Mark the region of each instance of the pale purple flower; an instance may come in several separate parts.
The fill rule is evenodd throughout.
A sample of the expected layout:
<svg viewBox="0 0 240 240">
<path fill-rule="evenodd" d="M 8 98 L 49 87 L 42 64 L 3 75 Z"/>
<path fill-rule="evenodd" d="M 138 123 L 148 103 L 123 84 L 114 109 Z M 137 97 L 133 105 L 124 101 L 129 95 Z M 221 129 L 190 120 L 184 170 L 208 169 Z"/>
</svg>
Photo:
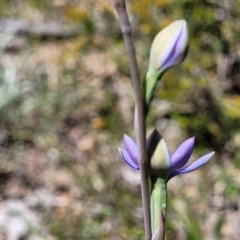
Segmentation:
<svg viewBox="0 0 240 240">
<path fill-rule="evenodd" d="M 156 175 L 156 170 L 159 171 L 160 176 L 156 177 L 164 177 L 168 181 L 173 177 L 182 174 L 188 173 L 193 171 L 199 168 L 203 165 L 207 163 L 210 159 L 213 156 L 214 152 L 209 153 L 201 157 L 192 163 L 188 165 L 186 165 L 190 158 L 192 154 L 194 147 L 194 137 L 190 138 L 186 140 L 171 154 L 165 142 L 161 137 L 158 131 L 156 129 L 147 140 L 147 149 L 149 161 L 151 162 L 150 167 Z M 125 149 L 119 148 L 120 155 L 127 165 L 129 165 L 133 169 L 139 171 L 138 156 L 137 146 L 134 140 L 128 136 L 124 134 L 124 143 Z M 151 159 L 156 149 L 159 153 L 153 161 Z"/>
</svg>

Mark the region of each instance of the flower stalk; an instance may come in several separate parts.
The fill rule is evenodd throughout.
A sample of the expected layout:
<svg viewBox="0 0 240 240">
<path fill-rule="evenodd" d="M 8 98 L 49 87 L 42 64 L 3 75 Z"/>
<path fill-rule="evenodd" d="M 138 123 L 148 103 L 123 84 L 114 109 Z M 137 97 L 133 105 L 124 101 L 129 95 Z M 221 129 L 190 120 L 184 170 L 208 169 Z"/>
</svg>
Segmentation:
<svg viewBox="0 0 240 240">
<path fill-rule="evenodd" d="M 141 177 L 141 186 L 144 221 L 145 237 L 146 240 L 151 240 L 151 226 L 150 207 L 149 184 L 149 176 L 147 163 L 146 140 L 146 121 L 144 111 L 143 98 L 141 88 L 139 73 L 135 52 L 135 48 L 132 41 L 131 34 L 131 28 L 126 8 L 126 4 L 125 0 L 112 0 L 114 6 L 116 10 L 118 17 L 124 40 L 129 62 L 131 77 L 132 84 L 134 93 L 135 103 L 136 103 L 135 110 L 135 133 L 137 137 L 137 144 L 138 148 L 137 150 L 139 158 L 139 165 Z"/>
<path fill-rule="evenodd" d="M 126 4 L 125 0 L 112 0 L 117 13 L 124 40 L 125 45 L 128 56 L 135 101 L 134 126 L 135 128 L 136 142 L 128 136 L 124 134 L 124 143 L 125 149 L 119 148 L 120 155 L 127 165 L 136 171 L 140 171 L 141 177 L 142 200 L 143 204 L 145 235 L 145 240 L 163 240 L 166 215 L 167 201 L 167 184 L 170 179 L 178 175 L 188 173 L 194 171 L 207 163 L 214 153 L 214 152 L 209 153 L 201 157 L 191 164 L 187 165 L 194 148 L 194 138 L 190 138 L 185 141 L 171 154 L 166 143 L 157 130 L 154 130 L 146 141 L 146 119 L 151 103 L 155 96 L 161 79 L 165 72 L 172 67 L 181 63 L 186 57 L 189 45 L 187 25 L 185 20 L 177 20 L 158 33 L 153 42 L 150 53 L 150 58 L 148 70 L 143 80 L 140 85 L 139 73 L 135 51 L 131 36 L 131 29 L 126 8 Z"/>
</svg>

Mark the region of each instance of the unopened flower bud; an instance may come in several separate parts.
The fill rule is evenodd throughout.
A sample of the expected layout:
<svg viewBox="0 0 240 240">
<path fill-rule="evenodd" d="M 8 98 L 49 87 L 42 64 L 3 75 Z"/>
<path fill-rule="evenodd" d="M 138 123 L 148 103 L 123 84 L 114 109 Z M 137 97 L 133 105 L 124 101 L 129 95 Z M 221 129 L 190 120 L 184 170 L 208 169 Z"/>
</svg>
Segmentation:
<svg viewBox="0 0 240 240">
<path fill-rule="evenodd" d="M 168 26 L 158 33 L 153 42 L 151 49 L 150 56 L 149 71 L 153 71 L 162 72 L 180 63 L 185 59 L 187 52 L 189 44 L 187 25 L 186 20 L 177 20 Z"/>
<path fill-rule="evenodd" d="M 185 58 L 188 50 L 189 42 L 188 35 L 187 24 L 185 20 L 177 20 L 168 26 L 158 33 L 153 42 L 150 53 L 150 58 L 149 67 L 146 75 L 143 81 L 142 87 L 143 91 L 143 95 L 145 96 L 145 100 L 146 114 L 147 114 L 150 105 L 156 93 L 158 86 L 160 80 L 166 70 L 182 62 Z"/>
</svg>

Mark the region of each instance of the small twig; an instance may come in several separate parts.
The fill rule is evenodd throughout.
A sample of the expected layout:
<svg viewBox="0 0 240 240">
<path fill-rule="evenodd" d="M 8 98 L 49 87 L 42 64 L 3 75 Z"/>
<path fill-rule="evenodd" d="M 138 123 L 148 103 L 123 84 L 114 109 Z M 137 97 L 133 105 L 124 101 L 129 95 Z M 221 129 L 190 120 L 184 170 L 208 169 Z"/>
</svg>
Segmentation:
<svg viewBox="0 0 240 240">
<path fill-rule="evenodd" d="M 131 76 L 132 83 L 134 91 L 134 95 L 136 104 L 135 113 L 136 114 L 135 119 L 135 128 L 136 138 L 140 159 L 140 166 L 141 180 L 142 194 L 143 208 L 144 216 L 145 236 L 146 240 L 150 240 L 151 238 L 150 201 L 149 195 L 148 174 L 148 169 L 146 147 L 146 125 L 143 104 L 140 83 L 139 71 L 138 68 L 135 51 L 131 36 L 131 29 L 127 12 L 125 0 L 112 0 L 118 16 L 127 52 L 129 60 Z"/>
</svg>

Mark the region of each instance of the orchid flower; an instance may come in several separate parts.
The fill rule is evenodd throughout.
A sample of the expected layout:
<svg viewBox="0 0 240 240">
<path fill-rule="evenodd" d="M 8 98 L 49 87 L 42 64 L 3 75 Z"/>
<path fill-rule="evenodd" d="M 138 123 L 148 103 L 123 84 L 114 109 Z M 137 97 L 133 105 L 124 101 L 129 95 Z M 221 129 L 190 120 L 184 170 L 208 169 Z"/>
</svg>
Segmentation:
<svg viewBox="0 0 240 240">
<path fill-rule="evenodd" d="M 163 221 L 165 221 L 166 215 L 167 198 L 167 194 L 166 185 L 169 180 L 175 176 L 182 174 L 188 173 L 194 171 L 199 168 L 203 165 L 207 163 L 210 159 L 213 156 L 214 152 L 209 153 L 201 157 L 191 164 L 186 165 L 190 158 L 192 154 L 194 147 L 194 137 L 188 139 L 181 143 L 179 147 L 171 154 L 167 146 L 165 141 L 161 137 L 160 133 L 155 129 L 147 140 L 147 150 L 149 165 L 149 171 L 151 183 L 151 198 L 150 202 L 151 216 L 151 227 L 154 234 L 154 239 L 161 239 L 160 237 L 161 235 L 159 231 L 160 226 L 159 217 L 159 209 L 161 212 L 163 217 Z M 135 141 L 128 136 L 124 134 L 124 143 L 125 149 L 119 148 L 120 155 L 127 165 L 129 165 L 133 169 L 139 171 L 138 152 L 137 146 Z"/>
<path fill-rule="evenodd" d="M 194 137 L 193 137 L 186 140 L 171 154 L 163 138 L 161 140 L 158 147 L 160 152 L 162 153 L 160 157 L 158 154 L 154 160 L 148 159 L 151 163 L 150 170 L 154 170 L 155 174 L 157 174 L 156 170 L 159 169 L 164 176 L 162 177 L 158 175 L 157 178 L 165 178 L 166 182 L 175 176 L 188 173 L 196 170 L 209 161 L 212 156 L 213 156 L 214 152 L 209 153 L 201 157 L 193 162 L 192 164 L 186 165 L 190 158 L 192 154 L 194 147 Z M 137 146 L 134 140 L 128 136 L 124 134 L 124 143 L 125 149 L 119 148 L 120 155 L 127 165 L 129 165 L 133 169 L 139 171 L 138 154 Z M 150 143 L 149 145 L 150 140 L 154 138 L 153 135 L 160 135 L 158 131 L 156 130 L 147 141 L 147 147 L 148 157 L 151 157 L 153 154 L 152 149 Z M 158 161 L 157 157 L 163 159 L 165 160 Z M 158 137 L 157 145 L 160 139 Z"/>
</svg>

